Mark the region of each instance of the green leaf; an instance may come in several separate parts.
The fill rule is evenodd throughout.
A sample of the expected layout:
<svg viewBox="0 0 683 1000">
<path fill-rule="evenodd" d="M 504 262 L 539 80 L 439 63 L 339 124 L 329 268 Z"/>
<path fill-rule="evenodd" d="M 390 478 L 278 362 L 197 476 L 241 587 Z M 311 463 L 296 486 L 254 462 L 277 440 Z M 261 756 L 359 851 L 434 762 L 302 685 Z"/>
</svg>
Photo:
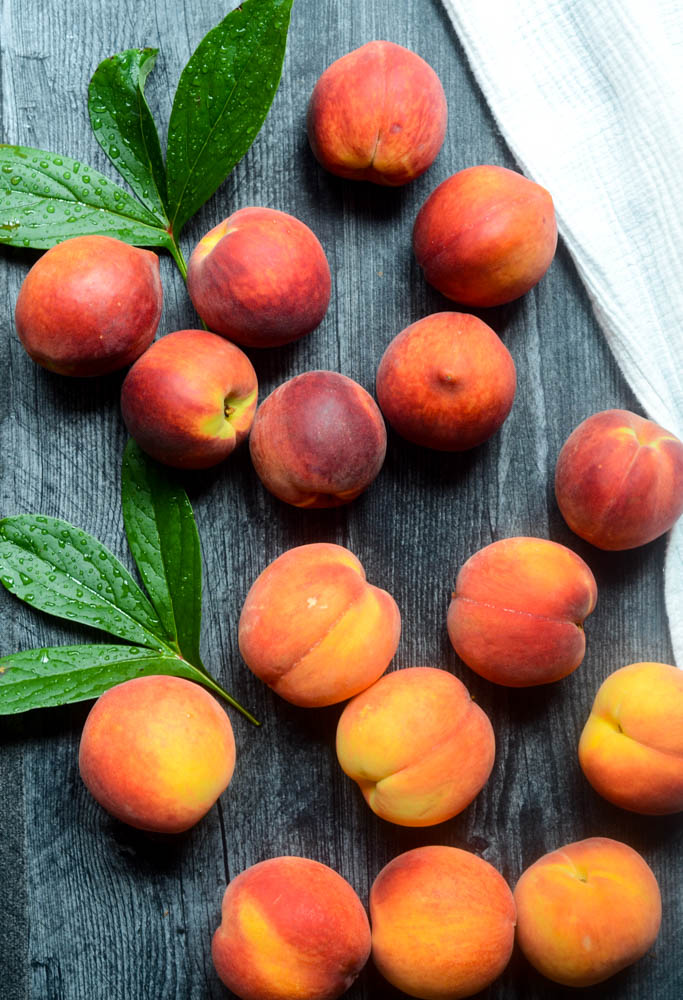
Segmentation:
<svg viewBox="0 0 683 1000">
<path fill-rule="evenodd" d="M 185 223 L 211 196 L 252 144 L 269 110 L 280 79 L 292 4 L 292 0 L 246 0 L 202 40 L 182 73 L 174 100 L 169 127 L 167 153 L 168 209 L 172 232 L 177 239 Z"/>
<path fill-rule="evenodd" d="M 203 679 L 194 668 L 176 656 L 149 649 L 125 645 L 96 644 L 41 648 L 9 655 L 0 659 L 0 715 L 17 713 L 37 708 L 51 707 L 97 697 L 114 685 L 135 677 L 153 674 L 169 674 L 196 680 Z"/>
<path fill-rule="evenodd" d="M 50 614 L 101 629 L 127 641 L 157 649 L 167 649 L 160 621 L 148 600 L 125 568 L 108 549 L 92 536 L 65 521 L 40 515 L 21 515 L 0 520 L 0 581 L 10 592 L 31 605 Z"/>
<path fill-rule="evenodd" d="M 129 545 L 148 593 L 170 641 L 187 660 L 202 670 L 200 644 L 202 586 L 202 570 L 199 537 L 191 505 L 185 491 L 171 479 L 171 473 L 146 456 L 133 440 L 129 440 L 124 452 L 121 479 L 123 517 Z"/>
<path fill-rule="evenodd" d="M 168 225 L 166 213 L 166 174 L 156 125 L 144 95 L 144 88 L 147 77 L 155 65 L 158 49 L 129 49 L 101 61 L 91 80 L 88 93 L 88 104 L 91 123 L 96 139 L 118 171 L 166 230 Z"/>
<path fill-rule="evenodd" d="M 97 171 L 69 157 L 27 147 L 0 145 L 0 244 L 45 249 L 71 237 L 87 234 L 110 235 L 135 246 L 163 246 L 173 252 L 175 248 L 170 236 L 151 212 L 125 191 Z"/>
<path fill-rule="evenodd" d="M 13 714 L 39 708 L 53 707 L 98 697 L 112 686 L 133 678 L 148 675 L 168 675 L 181 677 L 197 682 L 223 698 L 255 724 L 260 724 L 216 683 L 184 660 L 172 654 L 126 645 L 98 644 L 49 647 L 25 651 L 0 658 L 0 715 Z"/>
</svg>

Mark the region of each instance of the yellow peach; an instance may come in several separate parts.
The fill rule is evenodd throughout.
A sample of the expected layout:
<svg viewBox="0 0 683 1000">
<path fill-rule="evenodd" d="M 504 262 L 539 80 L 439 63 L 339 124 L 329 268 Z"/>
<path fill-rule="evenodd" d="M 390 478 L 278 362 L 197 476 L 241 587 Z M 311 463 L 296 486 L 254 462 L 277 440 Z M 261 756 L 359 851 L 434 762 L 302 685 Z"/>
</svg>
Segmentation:
<svg viewBox="0 0 683 1000">
<path fill-rule="evenodd" d="M 249 590 L 240 616 L 238 634 L 240 651 L 249 668 L 286 700 L 304 707 L 325 706 L 350 698 L 372 684 L 386 669 L 396 650 L 400 634 L 400 614 L 394 599 L 386 592 L 368 583 L 361 562 L 347 549 L 336 544 L 316 543 L 290 549 L 267 566 Z"/>
<path fill-rule="evenodd" d="M 626 666 L 612 673 L 600 686 L 579 743 L 579 761 L 586 777 L 598 793 L 616 805 L 639 813 L 661 815 L 683 810 L 683 671 L 664 663 L 642 662 Z"/>
<path fill-rule="evenodd" d="M 463 684 L 446 671 L 427 667 L 418 667 L 392 672 L 355 697 L 346 707 L 339 720 L 336 742 L 338 758 L 344 772 L 357 782 L 368 805 L 380 818 L 405 826 L 426 826 L 441 822 L 461 812 L 479 792 L 490 775 L 495 755 L 495 741 L 489 718 L 471 699 Z"/>
</svg>

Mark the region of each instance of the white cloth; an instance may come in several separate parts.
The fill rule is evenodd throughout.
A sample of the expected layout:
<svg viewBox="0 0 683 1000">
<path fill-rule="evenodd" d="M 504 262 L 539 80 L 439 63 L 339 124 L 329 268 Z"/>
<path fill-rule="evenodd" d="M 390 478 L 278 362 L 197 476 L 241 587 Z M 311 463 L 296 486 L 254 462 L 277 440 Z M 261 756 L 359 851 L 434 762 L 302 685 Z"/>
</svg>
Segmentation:
<svg viewBox="0 0 683 1000">
<path fill-rule="evenodd" d="M 559 230 L 574 260 L 610 346 L 628 382 L 649 417 L 683 439 L 683 6 L 676 0 L 443 0 L 477 79 L 509 147 L 525 173 L 551 191 L 556 207 Z M 676 663 L 683 667 L 683 517 L 670 534 L 665 567 L 665 595 Z"/>
</svg>

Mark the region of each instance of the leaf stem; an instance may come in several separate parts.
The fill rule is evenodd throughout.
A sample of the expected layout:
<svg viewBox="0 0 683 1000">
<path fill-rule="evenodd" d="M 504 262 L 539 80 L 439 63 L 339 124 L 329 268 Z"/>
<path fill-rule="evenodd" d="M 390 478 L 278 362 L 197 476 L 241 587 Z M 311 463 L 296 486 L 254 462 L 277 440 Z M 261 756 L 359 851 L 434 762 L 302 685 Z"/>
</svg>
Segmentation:
<svg viewBox="0 0 683 1000">
<path fill-rule="evenodd" d="M 184 281 L 187 282 L 187 265 L 181 250 L 173 237 L 170 237 L 168 248 L 179 270 Z"/>
<path fill-rule="evenodd" d="M 237 710 L 249 721 L 256 727 L 260 727 L 261 723 L 246 709 L 219 685 L 207 674 L 202 676 L 200 683 L 213 690 L 223 698 L 230 705 Z"/>
</svg>

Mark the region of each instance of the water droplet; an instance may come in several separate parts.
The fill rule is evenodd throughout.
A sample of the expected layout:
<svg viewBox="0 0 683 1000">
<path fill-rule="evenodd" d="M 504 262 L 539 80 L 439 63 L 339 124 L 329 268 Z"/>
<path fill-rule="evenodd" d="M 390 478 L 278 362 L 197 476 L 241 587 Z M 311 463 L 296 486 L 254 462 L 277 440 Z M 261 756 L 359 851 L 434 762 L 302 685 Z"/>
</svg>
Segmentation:
<svg viewBox="0 0 683 1000">
<path fill-rule="evenodd" d="M 63 164 L 63 159 L 59 157 L 55 157 L 53 160 L 53 163 L 58 166 L 64 165 Z"/>
<path fill-rule="evenodd" d="M 86 174 L 84 174 L 82 178 L 82 180 L 85 184 L 89 184 L 90 182 L 90 176 Z"/>
<path fill-rule="evenodd" d="M 120 157 L 120 151 L 118 147 L 114 145 L 109 147 L 109 154 L 110 158 L 114 159 Z"/>
<path fill-rule="evenodd" d="M 55 207 L 52 205 L 48 205 L 46 208 L 46 212 L 52 215 L 55 211 Z"/>
<path fill-rule="evenodd" d="M 7 575 L 1 577 L 3 584 L 8 587 L 14 587 L 14 577 Z"/>
<path fill-rule="evenodd" d="M 71 172 L 69 171 L 64 171 L 63 176 L 63 177 L 65 180 L 69 180 L 71 177 Z"/>
<path fill-rule="evenodd" d="M 49 657 L 48 652 L 46 648 L 42 648 L 40 651 L 40 662 L 45 664 L 49 662 Z"/>
</svg>

